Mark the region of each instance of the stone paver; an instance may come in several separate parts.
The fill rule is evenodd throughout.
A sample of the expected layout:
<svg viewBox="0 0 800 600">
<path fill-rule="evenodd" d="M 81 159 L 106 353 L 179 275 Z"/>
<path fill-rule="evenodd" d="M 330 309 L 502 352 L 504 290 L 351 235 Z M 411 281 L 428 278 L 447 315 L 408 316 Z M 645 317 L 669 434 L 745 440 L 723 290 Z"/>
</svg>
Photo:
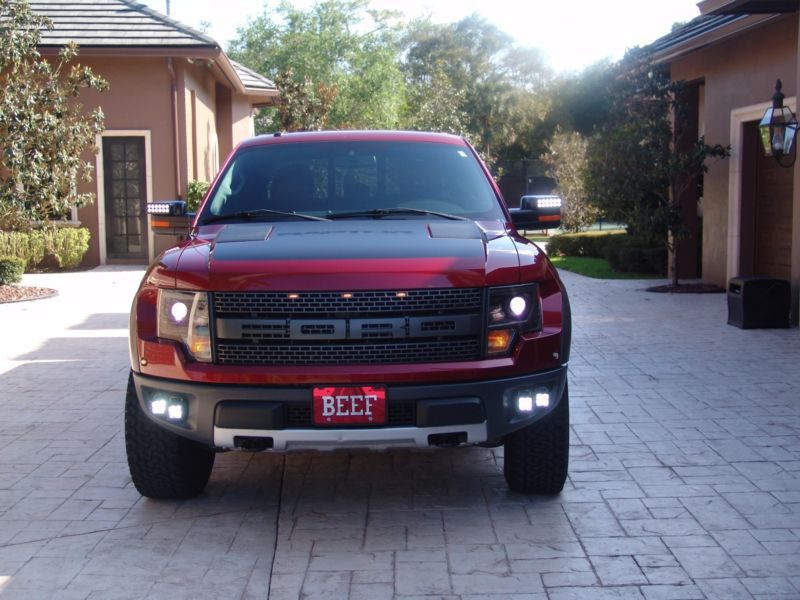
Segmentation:
<svg viewBox="0 0 800 600">
<path fill-rule="evenodd" d="M 586 599 L 800 598 L 800 335 L 797 330 L 742 330 L 726 325 L 725 295 L 660 295 L 643 292 L 647 282 L 591 280 L 563 273 L 573 303 L 574 337 L 570 374 L 572 437 L 570 480 L 556 499 L 509 494 L 502 477 L 502 449 L 469 449 L 423 452 L 256 455 L 229 453 L 219 456 L 206 493 L 190 502 L 158 502 L 141 498 L 129 482 L 121 421 L 127 368 L 127 311 L 142 270 L 104 267 L 87 273 L 26 276 L 26 282 L 58 288 L 57 299 L 0 306 L 0 595 L 11 598 L 330 598 L 487 600 L 492 599 Z"/>
</svg>

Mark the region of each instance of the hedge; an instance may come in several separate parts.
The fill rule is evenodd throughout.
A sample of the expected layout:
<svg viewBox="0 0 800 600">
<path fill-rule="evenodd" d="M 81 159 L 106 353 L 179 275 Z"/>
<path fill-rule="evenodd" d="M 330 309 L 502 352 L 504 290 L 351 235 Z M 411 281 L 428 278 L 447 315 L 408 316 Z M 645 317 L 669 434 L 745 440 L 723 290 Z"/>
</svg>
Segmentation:
<svg viewBox="0 0 800 600">
<path fill-rule="evenodd" d="M 662 275 L 666 274 L 668 253 L 665 246 L 651 247 L 646 240 L 630 236 L 619 236 L 618 238 L 608 241 L 604 248 L 604 256 L 615 271 L 648 274 L 650 273 Z"/>
<path fill-rule="evenodd" d="M 619 232 L 593 233 L 569 233 L 552 236 L 547 243 L 548 254 L 555 256 L 571 256 L 605 258 L 614 271 L 649 274 L 666 274 L 667 252 L 665 246 L 653 247 L 645 240 Z"/>
<path fill-rule="evenodd" d="M 25 232 L 13 231 L 0 231 L 0 255 L 17 257 L 23 260 L 28 271 L 35 270 L 70 269 L 78 267 L 88 249 L 90 234 L 89 230 L 85 228 L 65 227 L 54 227 L 50 226 Z"/>
<path fill-rule="evenodd" d="M 0 285 L 14 284 L 20 282 L 25 268 L 25 261 L 19 257 L 13 256 L 0 256 Z"/>
<path fill-rule="evenodd" d="M 547 250 L 548 254 L 556 256 L 573 256 L 603 258 L 605 245 L 611 238 L 626 237 L 622 232 L 616 231 L 617 232 L 597 233 L 568 233 L 560 234 L 550 237 L 547 242 Z"/>
</svg>

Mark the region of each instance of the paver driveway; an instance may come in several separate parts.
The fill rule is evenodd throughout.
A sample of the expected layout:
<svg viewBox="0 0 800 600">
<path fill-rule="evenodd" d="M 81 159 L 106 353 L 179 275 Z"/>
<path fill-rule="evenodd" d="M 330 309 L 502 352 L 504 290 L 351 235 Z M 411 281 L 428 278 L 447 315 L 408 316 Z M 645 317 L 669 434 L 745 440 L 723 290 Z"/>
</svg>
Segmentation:
<svg viewBox="0 0 800 600">
<path fill-rule="evenodd" d="M 47 598 L 365 598 L 656 598 L 800 598 L 800 335 L 797 330 L 741 330 L 727 325 L 724 295 L 680 296 L 646 294 L 642 282 L 602 282 L 564 273 L 574 309 L 574 346 L 571 365 L 572 457 L 568 487 L 556 498 L 528 497 L 507 493 L 498 461 L 501 450 L 471 449 L 424 452 L 268 455 L 220 454 L 206 494 L 186 503 L 143 500 L 131 486 L 125 462 L 122 417 L 127 368 L 127 310 L 141 271 L 103 268 L 87 273 L 29 276 L 26 282 L 59 287 L 59 298 L 0 307 L 0 586 L 2 597 Z"/>
</svg>

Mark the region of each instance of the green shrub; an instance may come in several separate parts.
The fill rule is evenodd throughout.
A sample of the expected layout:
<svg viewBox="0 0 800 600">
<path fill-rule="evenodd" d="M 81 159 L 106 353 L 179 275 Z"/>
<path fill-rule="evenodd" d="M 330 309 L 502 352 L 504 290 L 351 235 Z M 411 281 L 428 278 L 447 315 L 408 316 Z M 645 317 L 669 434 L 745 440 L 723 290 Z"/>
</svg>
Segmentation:
<svg viewBox="0 0 800 600">
<path fill-rule="evenodd" d="M 45 252 L 45 245 L 44 236 L 40 230 L 27 231 L 29 232 L 11 231 L 0 231 L 0 255 L 15 257 L 22 259 L 26 264 L 26 270 L 33 270 L 44 260 Z"/>
<path fill-rule="evenodd" d="M 50 225 L 42 228 L 24 232 L 16 231 L 0 231 L 0 255 L 20 258 L 24 261 L 26 270 L 33 270 L 49 268 L 64 269 L 70 269 L 79 266 L 88 248 L 90 236 L 89 230 L 85 228 L 63 227 L 55 227 Z"/>
<path fill-rule="evenodd" d="M 42 230 L 45 240 L 45 253 L 54 257 L 59 269 L 72 269 L 78 267 L 88 249 L 90 234 L 89 230 L 84 228 L 60 227 L 59 228 L 47 229 Z"/>
<path fill-rule="evenodd" d="M 604 258 L 604 247 L 610 238 L 624 237 L 621 233 L 615 231 L 598 233 L 594 232 L 588 233 L 567 233 L 551 236 L 547 242 L 547 250 L 549 255 L 554 256 L 570 256 Z"/>
<path fill-rule="evenodd" d="M 192 181 L 188 183 L 187 198 L 187 208 L 188 212 L 196 212 L 199 207 L 199 205 L 210 186 L 210 183 L 205 181 Z"/>
<path fill-rule="evenodd" d="M 614 270 L 622 272 L 637 273 L 649 273 L 662 275 L 666 273 L 667 259 L 667 250 L 665 246 L 651 247 L 646 240 L 632 236 L 619 236 L 609 240 L 604 247 L 604 256 Z"/>
<path fill-rule="evenodd" d="M 0 256 L 0 285 L 14 284 L 20 282 L 25 268 L 25 261 L 22 259 L 15 256 Z"/>
</svg>

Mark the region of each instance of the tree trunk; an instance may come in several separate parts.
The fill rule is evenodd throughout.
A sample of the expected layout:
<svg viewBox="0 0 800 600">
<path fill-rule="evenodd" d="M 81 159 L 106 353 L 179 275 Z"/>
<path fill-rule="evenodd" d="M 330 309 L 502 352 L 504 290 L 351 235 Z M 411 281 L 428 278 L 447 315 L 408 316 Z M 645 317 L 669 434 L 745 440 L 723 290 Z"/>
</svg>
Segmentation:
<svg viewBox="0 0 800 600">
<path fill-rule="evenodd" d="M 676 287 L 679 285 L 678 268 L 678 262 L 679 244 L 676 236 L 672 234 L 672 249 L 670 258 L 671 266 L 672 286 Z"/>
</svg>

